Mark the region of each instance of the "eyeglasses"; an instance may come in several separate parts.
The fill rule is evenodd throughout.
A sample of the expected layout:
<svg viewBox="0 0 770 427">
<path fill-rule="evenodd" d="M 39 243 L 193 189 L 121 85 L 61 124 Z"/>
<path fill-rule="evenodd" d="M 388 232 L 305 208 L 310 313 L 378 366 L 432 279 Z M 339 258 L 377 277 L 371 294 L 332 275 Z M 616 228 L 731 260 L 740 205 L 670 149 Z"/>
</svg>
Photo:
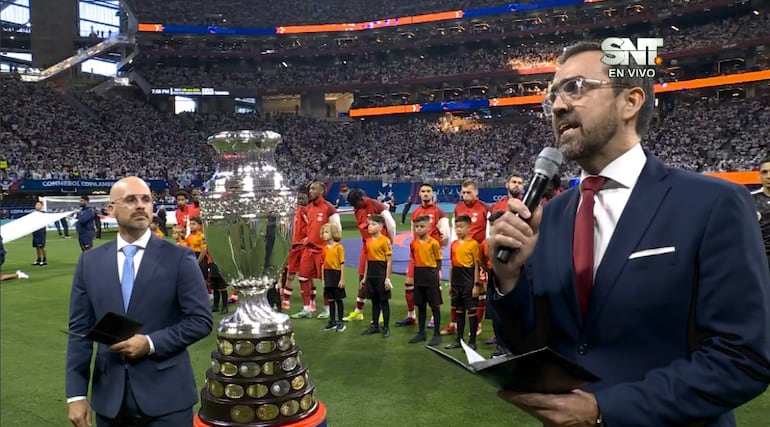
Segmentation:
<svg viewBox="0 0 770 427">
<path fill-rule="evenodd" d="M 119 203 L 127 205 L 132 205 L 134 206 L 140 203 L 143 204 L 152 204 L 153 200 L 151 195 L 144 194 L 140 195 L 129 195 L 119 199 L 110 202 L 113 203 Z"/>
<path fill-rule="evenodd" d="M 593 89 L 600 88 L 615 88 L 619 87 L 626 88 L 628 85 L 593 79 L 589 79 L 581 77 L 576 77 L 563 81 L 558 87 L 552 87 L 542 102 L 543 111 L 546 117 L 551 117 L 553 113 L 553 106 L 557 96 L 561 97 L 562 101 L 566 104 L 579 100 L 585 93 Z"/>
</svg>

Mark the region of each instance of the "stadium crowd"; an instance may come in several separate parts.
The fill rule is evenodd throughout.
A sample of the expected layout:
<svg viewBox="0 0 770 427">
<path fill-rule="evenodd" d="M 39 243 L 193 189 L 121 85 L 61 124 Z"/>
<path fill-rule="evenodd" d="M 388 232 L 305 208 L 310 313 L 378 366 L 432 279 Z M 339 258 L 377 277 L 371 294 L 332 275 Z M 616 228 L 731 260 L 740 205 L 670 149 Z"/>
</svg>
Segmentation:
<svg viewBox="0 0 770 427">
<path fill-rule="evenodd" d="M 138 68 L 148 81 L 157 87 L 196 86 L 230 88 L 271 88 L 359 83 L 382 83 L 414 78 L 461 75 L 482 72 L 537 68 L 553 66 L 556 58 L 565 46 L 573 42 L 562 35 L 558 40 L 517 46 L 511 44 L 467 51 L 461 45 L 448 50 L 430 50 L 384 54 L 369 53 L 335 58 L 313 58 L 311 62 L 296 60 L 245 62 L 239 67 L 227 68 L 214 62 L 198 66 L 185 66 L 182 62 L 172 66 L 168 61 L 158 64 L 147 58 Z M 657 35 L 664 38 L 664 45 L 660 52 L 672 52 L 709 46 L 717 46 L 770 35 L 770 10 L 763 10 L 756 15 L 752 12 L 747 15 L 728 18 L 696 26 L 677 28 L 665 26 L 655 29 L 648 34 L 636 34 L 630 38 Z M 732 69 L 728 72 L 741 71 Z"/>
<path fill-rule="evenodd" d="M 4 77 L 0 82 L 8 107 L 0 118 L 0 158 L 7 161 L 6 179 L 95 178 L 114 178 L 135 173 L 149 179 L 171 179 L 183 186 L 194 180 L 211 176 L 215 154 L 205 143 L 206 136 L 227 129 L 271 129 L 283 134 L 284 141 L 277 155 L 280 169 L 288 171 L 292 183 L 303 182 L 311 178 L 381 176 L 409 179 L 456 179 L 475 177 L 483 182 L 501 178 L 511 169 L 528 170 L 539 150 L 553 139 L 549 123 L 533 114 L 491 123 L 482 120 L 480 126 L 470 130 L 454 128 L 438 121 L 417 120 L 387 125 L 371 121 L 342 123 L 292 115 L 264 116 L 257 115 L 197 114 L 176 115 L 159 112 L 144 102 L 82 93 L 68 101 L 44 84 L 25 84 Z M 653 125 L 645 146 L 670 163 L 688 169 L 701 171 L 746 169 L 754 167 L 766 150 L 766 142 L 756 136 L 766 134 L 770 115 L 770 105 L 766 98 L 681 105 L 660 115 Z M 577 171 L 574 165 L 566 165 L 564 175 L 569 176 Z"/>
<path fill-rule="evenodd" d="M 161 2 L 149 0 L 129 0 L 131 7 L 142 22 L 160 22 L 168 24 L 212 25 L 240 27 L 271 27 L 302 24 L 314 24 L 360 22 L 436 12 L 471 9 L 492 6 L 502 6 L 509 3 L 502 0 L 419 0 L 410 2 L 363 0 L 353 2 L 342 0 L 326 0 L 322 2 L 299 0 L 289 0 L 282 2 L 236 0 L 226 1 L 210 1 L 198 0 L 182 1 L 176 0 Z M 677 8 L 705 1 L 669 0 L 657 0 L 644 3 L 650 3 L 647 7 Z M 603 13 L 601 8 L 587 8 L 580 13 L 581 22 L 592 22 Z M 639 12 L 636 8 L 619 7 L 617 11 L 618 16 Z M 631 2 L 617 2 L 621 5 L 627 5 Z M 531 3 L 534 1 L 522 1 L 521 3 Z"/>
</svg>

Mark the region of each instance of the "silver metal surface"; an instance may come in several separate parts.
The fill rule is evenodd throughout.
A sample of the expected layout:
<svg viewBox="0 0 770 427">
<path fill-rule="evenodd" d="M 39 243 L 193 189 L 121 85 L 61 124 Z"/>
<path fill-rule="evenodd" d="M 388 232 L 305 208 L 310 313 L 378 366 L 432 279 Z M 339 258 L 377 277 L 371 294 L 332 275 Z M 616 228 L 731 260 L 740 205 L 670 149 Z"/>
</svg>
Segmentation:
<svg viewBox="0 0 770 427">
<path fill-rule="evenodd" d="M 272 309 L 267 300 L 267 290 L 277 282 L 289 252 L 292 222 L 296 199 L 276 166 L 274 155 L 276 146 L 281 143 L 281 134 L 269 131 L 242 130 L 222 132 L 209 137 L 208 143 L 216 149 L 219 155 L 217 171 L 208 183 L 200 202 L 201 214 L 208 251 L 223 278 L 238 291 L 239 301 L 236 312 L 220 321 L 218 336 L 229 338 L 259 338 L 281 335 L 293 330 L 289 317 Z"/>
</svg>

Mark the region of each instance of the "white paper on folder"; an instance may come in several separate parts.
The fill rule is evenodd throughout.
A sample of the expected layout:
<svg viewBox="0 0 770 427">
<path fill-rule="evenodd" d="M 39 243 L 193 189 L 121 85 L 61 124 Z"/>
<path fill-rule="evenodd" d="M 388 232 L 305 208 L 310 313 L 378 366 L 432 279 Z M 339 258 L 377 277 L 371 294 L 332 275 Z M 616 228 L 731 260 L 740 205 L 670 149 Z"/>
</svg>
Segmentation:
<svg viewBox="0 0 770 427">
<path fill-rule="evenodd" d="M 465 342 L 461 340 L 461 346 L 465 353 L 468 363 L 472 365 L 473 364 L 479 362 L 487 360 L 477 352 L 468 346 Z"/>
<path fill-rule="evenodd" d="M 0 227 L 0 235 L 2 235 L 4 243 L 10 242 L 25 236 L 41 228 L 45 228 L 49 224 L 53 223 L 76 212 L 75 210 L 67 212 L 46 213 L 35 211 L 20 218 L 5 224 Z"/>
</svg>

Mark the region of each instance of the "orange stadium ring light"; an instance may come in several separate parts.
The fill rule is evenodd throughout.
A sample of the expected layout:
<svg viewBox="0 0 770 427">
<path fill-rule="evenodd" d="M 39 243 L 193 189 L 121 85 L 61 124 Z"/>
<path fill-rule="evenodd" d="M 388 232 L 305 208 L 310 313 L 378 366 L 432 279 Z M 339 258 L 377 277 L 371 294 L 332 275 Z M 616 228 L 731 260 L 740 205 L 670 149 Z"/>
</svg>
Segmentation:
<svg viewBox="0 0 770 427">
<path fill-rule="evenodd" d="M 754 82 L 766 80 L 770 80 L 770 70 L 763 70 L 729 75 L 658 84 L 655 85 L 655 93 L 664 93 L 678 91 L 682 91 Z M 356 118 L 397 114 L 412 114 L 422 112 L 423 108 L 431 104 L 412 104 L 395 106 L 350 109 L 348 115 L 352 118 Z M 530 96 L 490 98 L 486 106 L 491 108 L 521 105 L 536 105 L 541 103 L 544 95 L 528 95 Z M 435 109 L 424 108 L 429 111 L 435 111 Z"/>
<path fill-rule="evenodd" d="M 712 176 L 724 179 L 737 184 L 746 185 L 757 185 L 761 183 L 758 171 L 739 171 L 737 172 L 708 172 L 703 174 L 707 175 Z"/>
</svg>

